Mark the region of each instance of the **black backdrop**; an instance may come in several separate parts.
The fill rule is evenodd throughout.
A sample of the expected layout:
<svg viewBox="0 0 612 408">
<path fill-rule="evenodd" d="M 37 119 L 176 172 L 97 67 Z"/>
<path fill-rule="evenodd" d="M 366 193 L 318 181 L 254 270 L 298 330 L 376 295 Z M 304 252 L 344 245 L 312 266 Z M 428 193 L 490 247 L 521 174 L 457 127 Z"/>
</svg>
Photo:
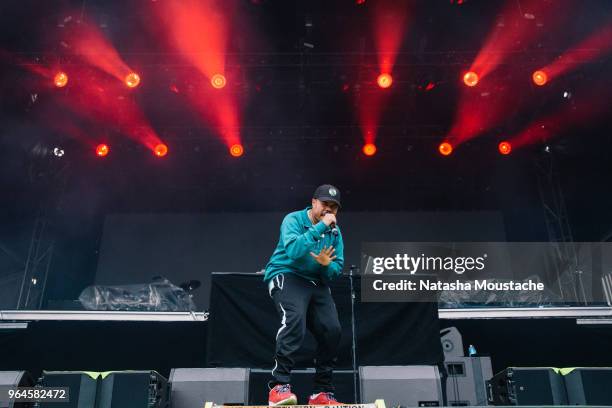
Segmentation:
<svg viewBox="0 0 612 408">
<path fill-rule="evenodd" d="M 113 214 L 106 217 L 100 247 L 95 283 L 101 285 L 118 285 L 150 282 L 154 275 L 163 275 L 176 284 L 196 278 L 202 282 L 202 286 L 193 293 L 198 310 L 205 310 L 209 308 L 210 272 L 254 272 L 265 267 L 278 241 L 280 225 L 288 210 L 281 212 L 229 212 L 126 214 Z M 344 211 L 338 216 L 345 242 L 345 265 L 360 264 L 362 242 L 430 242 L 505 241 L 507 236 L 502 213 L 497 211 L 445 212 L 400 212 L 386 211 L 378 212 Z M 304 208 L 309 201 L 303 199 L 299 207 L 289 207 L 292 211 Z"/>
<path fill-rule="evenodd" d="M 261 275 L 245 274 L 213 274 L 207 355 L 209 366 L 272 368 L 274 339 L 280 323 Z M 360 283 L 357 275 L 353 280 L 357 300 L 355 304 L 357 351 L 357 365 L 368 365 L 435 364 L 444 360 L 440 340 L 437 304 L 429 303 L 362 303 L 358 301 Z M 352 368 L 351 347 L 351 328 L 350 281 L 346 276 L 331 282 L 332 293 L 336 303 L 343 331 L 338 359 L 338 368 L 348 369 Z M 312 367 L 315 347 L 314 339 L 308 334 L 305 344 L 295 362 L 298 368 Z"/>
</svg>

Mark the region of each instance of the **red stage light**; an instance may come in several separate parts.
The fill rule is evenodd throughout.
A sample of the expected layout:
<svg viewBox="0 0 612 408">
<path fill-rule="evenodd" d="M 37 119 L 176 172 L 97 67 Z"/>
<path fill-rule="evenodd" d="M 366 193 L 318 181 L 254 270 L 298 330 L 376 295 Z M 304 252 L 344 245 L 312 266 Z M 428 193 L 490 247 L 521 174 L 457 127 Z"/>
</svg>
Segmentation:
<svg viewBox="0 0 612 408">
<path fill-rule="evenodd" d="M 168 152 L 168 148 L 165 144 L 161 143 L 154 147 L 154 154 L 158 157 L 162 157 L 166 156 Z"/>
<path fill-rule="evenodd" d="M 226 79 L 224 75 L 218 74 L 214 74 L 211 79 L 211 83 L 214 88 L 219 89 L 224 88 L 226 84 Z"/>
<path fill-rule="evenodd" d="M 510 143 L 506 141 L 503 141 L 499 143 L 498 148 L 499 152 L 504 155 L 507 155 L 511 153 L 512 147 Z"/>
<path fill-rule="evenodd" d="M 536 85 L 541 86 L 545 85 L 547 82 L 547 75 L 544 71 L 540 70 L 533 72 L 532 79 L 533 81 Z"/>
<path fill-rule="evenodd" d="M 130 88 L 134 88 L 138 86 L 140 82 L 140 77 L 137 73 L 133 72 L 130 72 L 125 78 L 125 84 Z"/>
<path fill-rule="evenodd" d="M 438 149 L 439 151 L 442 155 L 447 156 L 451 154 L 453 150 L 453 148 L 451 144 L 447 142 L 444 142 L 440 144 Z"/>
<path fill-rule="evenodd" d="M 382 73 L 384 74 L 380 74 L 377 78 L 377 83 L 379 87 L 385 89 L 385 88 L 389 88 L 391 85 L 393 80 L 391 75 L 387 73 Z"/>
<path fill-rule="evenodd" d="M 372 143 L 368 143 L 364 145 L 362 149 L 363 153 L 367 156 L 372 156 L 376 153 L 377 149 L 376 145 Z"/>
<path fill-rule="evenodd" d="M 472 71 L 468 71 L 470 72 L 465 73 L 463 77 L 463 80 L 466 86 L 472 87 L 476 86 L 478 83 L 479 79 L 478 75 L 474 72 Z"/>
<path fill-rule="evenodd" d="M 235 144 L 230 147 L 230 154 L 234 157 L 239 157 L 243 155 L 244 151 L 244 149 L 242 145 L 240 144 Z"/>
<path fill-rule="evenodd" d="M 68 81 L 68 77 L 66 73 L 59 71 L 54 77 L 54 85 L 59 88 L 66 86 Z"/>
<path fill-rule="evenodd" d="M 96 155 L 100 157 L 104 157 L 108 155 L 109 151 L 109 146 L 105 144 L 99 144 L 96 148 Z"/>
</svg>

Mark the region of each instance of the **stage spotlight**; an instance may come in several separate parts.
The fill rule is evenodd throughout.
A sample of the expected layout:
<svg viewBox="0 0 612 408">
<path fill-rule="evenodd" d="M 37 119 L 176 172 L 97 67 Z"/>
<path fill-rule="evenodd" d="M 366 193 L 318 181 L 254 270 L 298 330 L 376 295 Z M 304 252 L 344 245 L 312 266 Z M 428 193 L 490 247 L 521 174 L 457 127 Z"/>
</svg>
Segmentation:
<svg viewBox="0 0 612 408">
<path fill-rule="evenodd" d="M 512 147 L 510 143 L 506 141 L 503 141 L 499 143 L 498 148 L 499 152 L 503 155 L 507 155 L 511 153 Z"/>
<path fill-rule="evenodd" d="M 134 88 L 138 86 L 140 82 L 140 77 L 137 73 L 133 72 L 130 72 L 125 78 L 125 84 L 130 88 Z"/>
<path fill-rule="evenodd" d="M 158 157 L 162 157 L 166 156 L 168 152 L 168 148 L 165 144 L 161 143 L 154 147 L 154 154 Z"/>
<path fill-rule="evenodd" d="M 66 73 L 61 71 L 54 76 L 54 85 L 59 88 L 65 87 L 66 86 L 68 81 L 68 77 Z"/>
<path fill-rule="evenodd" d="M 544 71 L 540 70 L 533 72 L 532 78 L 533 82 L 538 86 L 542 86 L 546 84 L 547 82 L 547 75 Z"/>
<path fill-rule="evenodd" d="M 216 74 L 212 76 L 211 81 L 212 86 L 217 89 L 221 89 L 225 87 L 226 83 L 226 79 L 224 75 L 218 74 Z"/>
<path fill-rule="evenodd" d="M 234 157 L 239 157 L 243 155 L 244 151 L 244 149 L 242 145 L 240 144 L 235 144 L 230 147 L 230 154 Z"/>
<path fill-rule="evenodd" d="M 451 144 L 447 142 L 444 142 L 439 145 L 438 149 L 441 155 L 447 156 L 451 154 L 453 150 L 453 148 Z"/>
<path fill-rule="evenodd" d="M 362 149 L 363 153 L 367 156 L 372 156 L 376 153 L 377 149 L 376 145 L 372 143 L 368 143 L 364 145 Z"/>
<path fill-rule="evenodd" d="M 393 79 L 391 75 L 387 73 L 382 73 L 384 74 L 380 74 L 377 78 L 377 83 L 379 87 L 385 89 L 385 88 L 389 88 L 392 84 Z"/>
<path fill-rule="evenodd" d="M 59 157 L 60 157 L 64 156 L 65 152 L 63 148 L 59 147 L 55 147 L 53 150 L 53 152 L 54 156 Z"/>
<path fill-rule="evenodd" d="M 109 151 L 109 146 L 105 144 L 99 144 L 96 148 L 96 155 L 99 157 L 104 157 L 108 155 Z"/>
<path fill-rule="evenodd" d="M 472 87 L 476 86 L 478 83 L 479 79 L 478 75 L 474 72 L 472 71 L 468 71 L 470 72 L 465 73 L 463 77 L 463 80 L 466 86 Z"/>
</svg>

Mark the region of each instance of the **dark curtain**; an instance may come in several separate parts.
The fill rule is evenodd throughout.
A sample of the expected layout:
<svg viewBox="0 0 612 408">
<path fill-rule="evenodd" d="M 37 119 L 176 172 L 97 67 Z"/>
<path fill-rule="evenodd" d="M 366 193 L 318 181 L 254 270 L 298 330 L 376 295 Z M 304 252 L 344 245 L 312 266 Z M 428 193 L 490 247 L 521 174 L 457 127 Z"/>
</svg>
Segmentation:
<svg viewBox="0 0 612 408">
<path fill-rule="evenodd" d="M 261 275 L 236 274 L 213 274 L 212 281 L 207 354 L 209 366 L 270 368 L 272 366 L 275 334 L 281 325 Z M 357 275 L 353 283 L 356 295 L 355 312 L 358 365 L 436 364 L 444 359 L 439 336 L 439 324 L 436 303 L 360 303 L 360 281 Z M 345 276 L 330 283 L 343 331 L 337 368 L 348 369 L 352 368 L 351 346 L 352 342 L 351 327 L 350 279 Z M 296 361 L 298 368 L 311 367 L 316 343 L 309 333 Z"/>
</svg>

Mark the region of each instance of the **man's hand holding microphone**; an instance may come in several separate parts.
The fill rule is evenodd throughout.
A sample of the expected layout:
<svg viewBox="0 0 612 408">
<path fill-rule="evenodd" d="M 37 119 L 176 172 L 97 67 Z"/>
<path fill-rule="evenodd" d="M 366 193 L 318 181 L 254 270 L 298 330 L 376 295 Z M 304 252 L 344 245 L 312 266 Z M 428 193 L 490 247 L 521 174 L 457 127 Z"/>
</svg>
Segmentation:
<svg viewBox="0 0 612 408">
<path fill-rule="evenodd" d="M 326 266 L 330 264 L 337 256 L 333 254 L 335 250 L 332 245 L 328 247 L 324 247 L 318 255 L 312 252 L 310 254 L 320 265 Z M 330 212 L 325 212 L 321 220 L 325 225 L 331 228 L 334 235 L 338 234 L 336 227 L 336 215 Z"/>
<path fill-rule="evenodd" d="M 336 217 L 333 213 L 329 212 L 325 212 L 323 215 L 322 222 L 327 226 L 333 229 L 335 228 L 336 224 Z"/>
</svg>

